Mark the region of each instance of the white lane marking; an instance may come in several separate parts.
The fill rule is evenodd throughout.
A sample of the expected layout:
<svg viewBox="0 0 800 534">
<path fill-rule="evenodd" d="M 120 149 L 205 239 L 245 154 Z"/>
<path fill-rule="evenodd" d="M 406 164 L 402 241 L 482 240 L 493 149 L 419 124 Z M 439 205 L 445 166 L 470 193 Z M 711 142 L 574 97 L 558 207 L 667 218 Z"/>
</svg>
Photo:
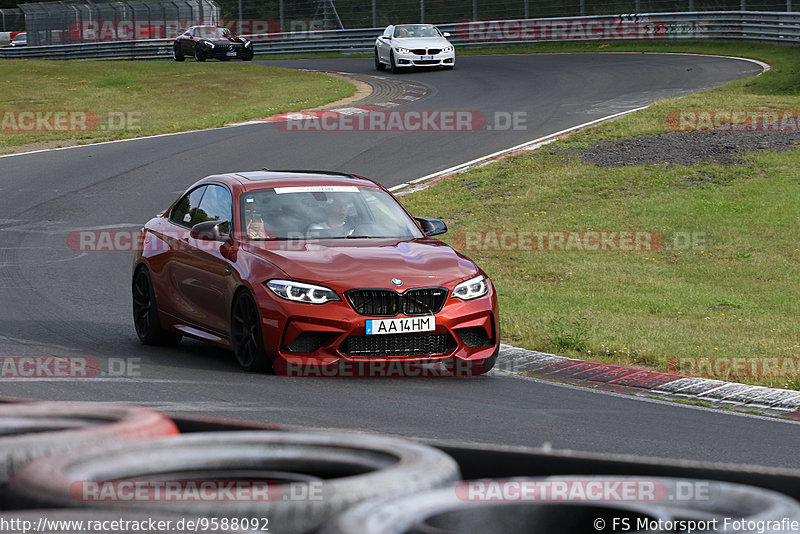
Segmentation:
<svg viewBox="0 0 800 534">
<path fill-rule="evenodd" d="M 474 159 L 434 173 L 429 174 L 389 188 L 389 191 L 394 192 L 409 186 L 441 176 L 455 173 L 467 170 L 482 163 L 486 163 L 499 156 L 513 152 L 523 150 L 532 150 L 549 143 L 553 141 L 558 137 L 596 124 L 605 121 L 611 120 L 621 116 L 645 109 L 650 106 L 643 106 L 620 112 L 577 125 L 530 141 L 483 156 Z"/>
</svg>

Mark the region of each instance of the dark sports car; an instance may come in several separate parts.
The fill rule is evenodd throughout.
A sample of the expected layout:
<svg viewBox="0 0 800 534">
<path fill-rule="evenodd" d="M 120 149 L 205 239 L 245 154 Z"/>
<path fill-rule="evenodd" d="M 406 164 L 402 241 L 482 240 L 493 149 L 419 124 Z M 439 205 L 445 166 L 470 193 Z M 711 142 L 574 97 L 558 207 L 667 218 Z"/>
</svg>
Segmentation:
<svg viewBox="0 0 800 534">
<path fill-rule="evenodd" d="M 443 220 L 412 217 L 387 189 L 370 180 L 352 175 L 315 171 L 261 171 L 213 175 L 194 183 L 165 213 L 149 221 L 141 230 L 132 281 L 134 319 L 137 335 L 145 344 L 174 344 L 185 335 L 230 347 L 244 370 L 270 370 L 289 376 L 368 376 L 481 375 L 493 367 L 500 347 L 496 292 L 486 274 L 470 260 L 432 236 L 446 232 Z"/>
<path fill-rule="evenodd" d="M 185 32 L 177 37 L 173 45 L 173 57 L 175 61 L 184 61 L 186 57 L 193 57 L 198 61 L 215 58 L 225 61 L 232 59 L 252 60 L 254 54 L 251 42 L 241 37 L 237 37 L 229 29 L 215 26 L 202 25 L 189 27 Z"/>
</svg>

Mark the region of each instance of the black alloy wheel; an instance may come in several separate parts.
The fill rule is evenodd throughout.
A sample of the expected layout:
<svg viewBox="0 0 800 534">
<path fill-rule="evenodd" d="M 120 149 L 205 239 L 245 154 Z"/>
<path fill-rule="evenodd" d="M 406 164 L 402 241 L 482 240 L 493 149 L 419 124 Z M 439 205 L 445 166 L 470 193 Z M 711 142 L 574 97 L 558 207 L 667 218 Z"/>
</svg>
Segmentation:
<svg viewBox="0 0 800 534">
<path fill-rule="evenodd" d="M 266 371 L 268 368 L 264 346 L 261 325 L 261 317 L 255 300 L 249 291 L 243 290 L 236 297 L 232 308 L 231 323 L 231 341 L 236 359 L 241 368 L 247 371 Z"/>
<path fill-rule="evenodd" d="M 137 335 L 141 342 L 148 345 L 175 345 L 180 342 L 182 335 L 164 330 L 159 320 L 154 288 L 148 271 L 146 267 L 141 267 L 135 274 L 132 287 L 133 313 L 135 326 Z"/>
</svg>

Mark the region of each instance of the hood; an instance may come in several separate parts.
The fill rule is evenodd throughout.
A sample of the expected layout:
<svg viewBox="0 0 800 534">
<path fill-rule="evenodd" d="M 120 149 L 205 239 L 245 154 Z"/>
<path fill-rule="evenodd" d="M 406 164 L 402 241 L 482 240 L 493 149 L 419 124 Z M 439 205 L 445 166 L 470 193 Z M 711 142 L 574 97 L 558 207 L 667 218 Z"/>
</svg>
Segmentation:
<svg viewBox="0 0 800 534">
<path fill-rule="evenodd" d="M 260 242 L 243 244 L 242 249 L 268 261 L 287 273 L 295 280 L 311 283 L 326 284 L 333 283 L 338 286 L 375 288 L 392 287 L 392 279 L 402 279 L 404 288 L 446 284 L 473 276 L 478 273 L 478 269 L 473 262 L 438 240 L 426 238 L 411 240 L 381 239 L 355 240 L 339 239 L 334 240 L 304 241 Z"/>
<path fill-rule="evenodd" d="M 211 42 L 216 45 L 235 43 L 241 44 L 246 43 L 244 39 L 240 37 L 236 37 L 232 38 L 203 38 L 199 40 Z"/>
<path fill-rule="evenodd" d="M 442 37 L 432 37 L 426 38 L 393 38 L 391 42 L 393 47 L 401 47 L 410 49 L 423 48 L 443 48 L 451 45 L 449 41 Z"/>
</svg>

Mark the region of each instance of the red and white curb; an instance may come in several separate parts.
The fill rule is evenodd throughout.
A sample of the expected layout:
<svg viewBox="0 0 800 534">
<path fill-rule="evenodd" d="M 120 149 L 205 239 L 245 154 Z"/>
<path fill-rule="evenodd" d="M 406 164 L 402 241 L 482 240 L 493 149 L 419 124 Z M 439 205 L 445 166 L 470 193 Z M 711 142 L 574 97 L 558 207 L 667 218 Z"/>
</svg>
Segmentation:
<svg viewBox="0 0 800 534">
<path fill-rule="evenodd" d="M 421 84 L 409 81 L 369 75 L 369 77 L 394 83 L 401 86 L 402 94 L 390 101 L 320 110 L 278 114 L 265 118 L 230 124 L 227 126 L 236 126 L 267 123 L 309 120 L 317 119 L 322 116 L 328 117 L 349 116 L 379 111 L 416 101 L 425 97 L 429 91 L 427 87 Z M 347 76 L 352 76 L 352 74 L 332 71 L 315 71 L 319 72 L 330 72 Z"/>
<path fill-rule="evenodd" d="M 667 399 L 706 403 L 715 407 L 729 407 L 744 410 L 754 410 L 772 415 L 782 415 L 800 410 L 800 391 L 781 389 L 693 377 L 575 359 L 524 349 L 502 344 L 496 368 L 498 371 L 522 374 L 527 376 L 614 391 L 620 391 Z"/>
</svg>

